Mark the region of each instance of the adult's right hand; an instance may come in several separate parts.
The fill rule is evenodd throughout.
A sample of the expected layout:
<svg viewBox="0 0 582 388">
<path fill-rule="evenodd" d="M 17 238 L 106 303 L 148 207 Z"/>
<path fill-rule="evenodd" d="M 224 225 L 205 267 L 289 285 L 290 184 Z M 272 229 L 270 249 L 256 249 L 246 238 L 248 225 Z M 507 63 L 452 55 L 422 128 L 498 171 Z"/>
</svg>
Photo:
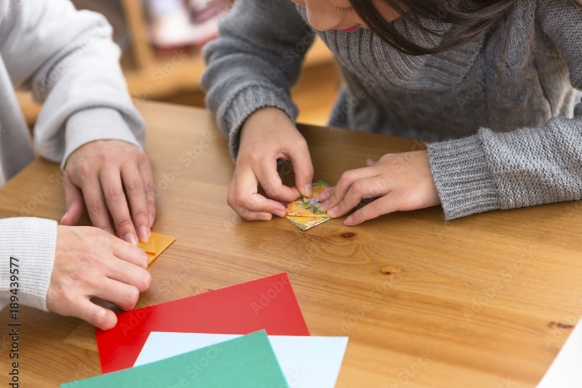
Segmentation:
<svg viewBox="0 0 582 388">
<path fill-rule="evenodd" d="M 280 202 L 290 202 L 302 195 L 311 196 L 312 192 L 313 167 L 306 141 L 283 111 L 276 108 L 267 107 L 257 110 L 246 120 L 241 130 L 239 151 L 234 176 L 230 186 L 227 201 L 230 206 L 242 217 L 247 220 L 270 220 L 274 214 L 282 218 L 286 213 L 285 207 Z M 277 159 L 290 160 L 295 174 L 295 187 L 284 186 L 277 171 Z M 269 198 L 265 197 L 258 193 L 259 183 Z"/>
<path fill-rule="evenodd" d="M 138 301 L 139 293 L 145 291 L 150 286 L 151 276 L 147 270 L 148 258 L 145 252 L 139 248 L 95 227 L 74 227 L 59 225 L 57 232 L 56 254 L 47 297 L 47 309 L 61 315 L 78 317 L 104 330 L 112 328 L 117 324 L 117 316 L 110 310 L 92 303 L 90 298 L 97 297 L 110 302 L 126 310 L 132 309 Z"/>
</svg>

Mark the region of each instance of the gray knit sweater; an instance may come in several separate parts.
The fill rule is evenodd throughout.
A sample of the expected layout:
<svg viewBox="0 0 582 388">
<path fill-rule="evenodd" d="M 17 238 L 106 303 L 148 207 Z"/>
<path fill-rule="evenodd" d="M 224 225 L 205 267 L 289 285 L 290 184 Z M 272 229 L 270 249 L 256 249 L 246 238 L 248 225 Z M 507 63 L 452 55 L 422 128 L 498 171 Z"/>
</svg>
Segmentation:
<svg viewBox="0 0 582 388">
<path fill-rule="evenodd" d="M 258 108 L 268 106 L 279 107 L 294 121 L 298 112 L 290 98 L 289 89 L 297 81 L 305 52 L 316 34 L 327 44 L 341 65 L 345 80 L 329 125 L 360 130 L 437 141 L 429 146 L 430 163 L 446 220 L 495 209 L 508 209 L 582 198 L 582 104 L 574 108 L 582 82 L 582 10 L 567 0 L 520 0 L 501 24 L 460 47 L 437 55 L 411 56 L 401 54 L 365 29 L 350 33 L 339 31 L 315 32 L 308 24 L 304 9 L 287 0 L 238 0 L 233 10 L 220 24 L 220 39 L 208 45 L 204 53 L 208 66 L 202 81 L 208 92 L 207 104 L 217 116 L 220 128 L 230 139 L 231 151 L 236 158 L 240 128 L 245 119 Z M 393 24 L 407 37 L 422 45 L 435 46 L 440 39 L 420 31 L 401 18 Z M 458 27 L 418 17 L 419 22 L 446 35 L 456 33 Z"/>
</svg>

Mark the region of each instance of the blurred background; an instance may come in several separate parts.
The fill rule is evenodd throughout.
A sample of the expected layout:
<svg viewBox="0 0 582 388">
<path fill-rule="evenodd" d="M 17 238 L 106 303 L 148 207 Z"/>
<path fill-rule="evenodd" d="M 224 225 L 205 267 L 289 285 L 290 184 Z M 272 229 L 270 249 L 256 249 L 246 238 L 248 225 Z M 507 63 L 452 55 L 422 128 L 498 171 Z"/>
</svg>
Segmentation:
<svg viewBox="0 0 582 388">
<path fill-rule="evenodd" d="M 88 9 L 103 14 L 114 28 L 114 40 L 122 49 L 121 63 L 131 95 L 136 99 L 159 101 L 199 107 L 204 107 L 204 95 L 198 83 L 205 66 L 200 53 L 204 44 L 216 38 L 218 20 L 229 11 L 229 0 L 71 0 L 78 9 Z M 307 55 L 301 79 L 293 91 L 293 97 L 300 110 L 298 122 L 319 125 L 326 125 L 341 79 L 339 70 L 333 56 L 321 41 L 317 40 Z M 19 99 L 28 124 L 33 125 L 40 109 L 32 100 L 30 94 L 19 92 Z"/>
</svg>

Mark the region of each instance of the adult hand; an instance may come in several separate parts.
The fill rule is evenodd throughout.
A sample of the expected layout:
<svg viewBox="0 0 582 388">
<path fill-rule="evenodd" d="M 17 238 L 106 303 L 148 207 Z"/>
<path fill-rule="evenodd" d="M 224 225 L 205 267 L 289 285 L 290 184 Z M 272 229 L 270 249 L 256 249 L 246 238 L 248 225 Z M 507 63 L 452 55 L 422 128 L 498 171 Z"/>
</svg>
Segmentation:
<svg viewBox="0 0 582 388">
<path fill-rule="evenodd" d="M 334 218 L 343 216 L 359 204 L 360 200 L 381 197 L 363 207 L 347 218 L 344 223 L 350 226 L 357 225 L 363 222 L 381 215 L 397 211 L 406 211 L 429 207 L 440 204 L 440 200 L 433 180 L 427 151 L 416 151 L 404 153 L 384 155 L 378 162 L 367 160 L 367 167 L 348 171 L 343 173 L 337 185 L 321 193 L 319 198 L 322 203 L 321 208 Z"/>
<path fill-rule="evenodd" d="M 75 225 L 82 216 L 85 203 L 93 225 L 111 233 L 117 232 L 122 239 L 135 245 L 138 241 L 147 242 L 156 216 L 155 201 L 155 192 L 151 168 L 148 157 L 137 147 L 126 142 L 115 140 L 102 140 L 85 144 L 70 155 L 65 166 L 62 188 L 65 196 L 66 211 L 61 221 L 63 225 Z M 116 229 L 111 226 L 110 213 Z"/>
<path fill-rule="evenodd" d="M 274 214 L 282 218 L 286 213 L 286 208 L 278 201 L 290 202 L 296 199 L 301 195 L 310 196 L 312 192 L 313 167 L 306 141 L 284 112 L 276 108 L 260 108 L 248 118 L 243 126 L 240 138 L 240 146 L 233 179 L 230 186 L 227 201 L 230 206 L 242 217 L 248 220 L 270 220 Z M 277 171 L 277 159 L 291 160 L 295 176 L 295 187 L 284 186 Z M 258 193 L 258 184 L 260 184 L 269 198 L 265 197 Z"/>
<path fill-rule="evenodd" d="M 150 285 L 151 277 L 147 269 L 148 258 L 144 251 L 97 228 L 89 227 L 72 227 L 59 225 L 57 231 L 57 241 L 54 265 L 47 296 L 47 309 L 61 315 L 78 317 L 104 330 L 110 329 L 116 325 L 117 317 L 112 311 L 91 302 L 90 297 L 97 297 L 115 304 L 127 311 L 134 307 L 139 297 L 139 293 L 145 291 Z"/>
</svg>

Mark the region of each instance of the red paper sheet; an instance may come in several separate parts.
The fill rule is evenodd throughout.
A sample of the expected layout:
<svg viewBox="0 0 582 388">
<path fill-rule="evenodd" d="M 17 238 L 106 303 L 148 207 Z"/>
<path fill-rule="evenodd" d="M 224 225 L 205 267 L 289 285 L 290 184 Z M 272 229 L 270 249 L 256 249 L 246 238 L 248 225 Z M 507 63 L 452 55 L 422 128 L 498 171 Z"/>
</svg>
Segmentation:
<svg viewBox="0 0 582 388">
<path fill-rule="evenodd" d="M 112 329 L 104 332 L 96 327 L 96 335 L 101 365 L 102 374 L 132 367 L 151 331 L 208 333 L 225 334 L 245 334 L 265 329 L 268 335 L 289 335 L 306 336 L 310 335 L 306 324 L 286 273 L 277 275 L 165 303 L 118 314 L 118 324 Z"/>
</svg>

